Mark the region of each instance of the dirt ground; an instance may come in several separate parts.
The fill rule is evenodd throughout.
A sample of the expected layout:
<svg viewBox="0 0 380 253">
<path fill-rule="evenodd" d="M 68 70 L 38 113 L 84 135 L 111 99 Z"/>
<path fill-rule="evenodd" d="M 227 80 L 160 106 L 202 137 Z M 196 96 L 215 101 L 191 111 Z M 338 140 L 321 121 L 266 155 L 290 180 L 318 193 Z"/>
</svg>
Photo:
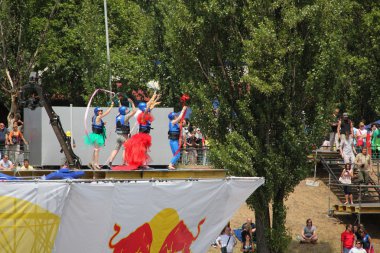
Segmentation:
<svg viewBox="0 0 380 253">
<path fill-rule="evenodd" d="M 328 217 L 329 203 L 330 198 L 330 205 L 339 203 L 338 199 L 331 193 L 326 185 L 320 181 L 318 187 L 307 186 L 305 179 L 296 187 L 294 192 L 290 194 L 289 198 L 285 201 L 288 209 L 286 225 L 290 234 L 292 239 L 287 252 L 292 253 L 340 253 L 340 235 L 345 229 L 345 223 L 354 223 L 357 216 L 333 217 Z M 319 242 L 315 245 L 300 244 L 296 239 L 300 233 L 308 218 L 312 219 L 314 224 L 317 228 L 317 234 L 319 238 Z M 368 230 L 374 242 L 375 250 L 380 248 L 380 215 L 374 215 L 370 216 L 362 216 L 362 222 Z M 231 227 L 236 228 L 240 227 L 247 217 L 252 217 L 254 221 L 254 213 L 244 203 L 234 215 L 231 221 Z M 208 253 L 215 253 L 219 252 L 217 249 L 210 247 Z M 239 242 L 235 248 L 234 252 L 240 252 L 241 245 Z"/>
</svg>

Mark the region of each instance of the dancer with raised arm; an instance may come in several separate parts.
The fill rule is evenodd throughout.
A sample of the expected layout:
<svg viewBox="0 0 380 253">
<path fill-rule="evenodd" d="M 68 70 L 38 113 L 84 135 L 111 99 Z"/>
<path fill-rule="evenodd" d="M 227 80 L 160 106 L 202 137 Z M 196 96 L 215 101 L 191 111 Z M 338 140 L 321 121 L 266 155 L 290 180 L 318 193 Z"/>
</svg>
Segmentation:
<svg viewBox="0 0 380 253">
<path fill-rule="evenodd" d="M 94 110 L 94 115 L 92 118 L 92 133 L 91 133 L 85 137 L 85 143 L 89 145 L 93 146 L 93 151 L 92 160 L 89 165 L 92 169 L 96 170 L 100 170 L 100 167 L 98 162 L 99 158 L 99 151 L 101 147 L 105 145 L 106 133 L 105 128 L 105 124 L 106 124 L 103 120 L 103 118 L 109 114 L 111 110 L 114 105 L 113 101 L 110 108 L 108 108 L 103 114 L 103 109 L 97 106 Z"/>
<path fill-rule="evenodd" d="M 119 113 L 116 117 L 116 132 L 118 136 L 116 145 L 110 156 L 108 160 L 108 164 L 110 168 L 112 167 L 112 163 L 120 149 L 125 142 L 130 136 L 130 125 L 129 121 L 131 117 L 135 115 L 136 111 L 136 108 L 133 102 L 129 97 L 128 99 L 129 102 L 132 106 L 132 110 L 128 112 L 126 111 L 128 110 L 126 106 L 123 106 L 119 107 Z"/>
<path fill-rule="evenodd" d="M 115 166 L 111 169 L 116 170 L 134 170 L 147 168 L 147 164 L 149 163 L 150 159 L 148 152 L 151 145 L 151 136 L 149 135 L 153 118 L 151 112 L 157 104 L 161 104 L 157 100 L 161 97 L 155 93 L 146 105 L 145 110 L 138 115 L 137 119 L 140 126 L 139 133 L 134 135 L 129 139 L 125 142 L 124 147 L 125 145 L 124 162 L 128 166 Z M 140 110 L 143 108 L 139 108 Z"/>
<path fill-rule="evenodd" d="M 169 121 L 169 128 L 168 135 L 170 147 L 173 154 L 173 157 L 170 162 L 168 168 L 171 170 L 177 169 L 173 166 L 175 166 L 179 159 L 181 154 L 180 151 L 179 138 L 180 140 L 180 121 L 182 121 L 183 117 L 184 116 L 186 112 L 187 106 L 183 106 L 182 111 L 179 113 L 172 112 L 168 115 Z"/>
</svg>

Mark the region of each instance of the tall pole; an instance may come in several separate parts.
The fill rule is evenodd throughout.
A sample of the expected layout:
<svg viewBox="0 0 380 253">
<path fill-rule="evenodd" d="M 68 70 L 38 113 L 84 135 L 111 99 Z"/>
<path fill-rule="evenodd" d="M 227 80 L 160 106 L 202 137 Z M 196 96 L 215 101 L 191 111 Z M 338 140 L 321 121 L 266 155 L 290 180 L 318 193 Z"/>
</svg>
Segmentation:
<svg viewBox="0 0 380 253">
<path fill-rule="evenodd" d="M 111 80 L 111 75 L 110 58 L 110 54 L 109 41 L 108 26 L 107 9 L 107 0 L 104 0 L 104 11 L 105 25 L 106 39 L 107 57 L 107 63 L 108 75 L 108 80 L 109 90 L 112 91 Z M 110 99 L 112 98 L 112 94 L 110 92 Z"/>
</svg>

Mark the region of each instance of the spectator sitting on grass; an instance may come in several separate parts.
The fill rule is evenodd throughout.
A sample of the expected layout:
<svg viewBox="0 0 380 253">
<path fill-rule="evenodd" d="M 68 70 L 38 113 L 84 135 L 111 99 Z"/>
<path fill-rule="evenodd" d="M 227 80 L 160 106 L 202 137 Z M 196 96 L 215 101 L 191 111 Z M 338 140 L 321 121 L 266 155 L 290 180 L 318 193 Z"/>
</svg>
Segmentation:
<svg viewBox="0 0 380 253">
<path fill-rule="evenodd" d="M 301 243 L 311 243 L 315 244 L 317 242 L 318 238 L 316 232 L 316 227 L 312 225 L 312 221 L 310 218 L 306 220 L 306 225 L 303 229 L 301 235 Z"/>
<path fill-rule="evenodd" d="M 242 240 L 243 244 L 245 242 L 246 234 L 249 234 L 253 241 L 254 242 L 256 242 L 256 230 L 255 223 L 253 223 L 251 218 L 247 218 L 247 220 L 242 226 L 242 230 L 241 237 L 242 235 Z"/>
</svg>

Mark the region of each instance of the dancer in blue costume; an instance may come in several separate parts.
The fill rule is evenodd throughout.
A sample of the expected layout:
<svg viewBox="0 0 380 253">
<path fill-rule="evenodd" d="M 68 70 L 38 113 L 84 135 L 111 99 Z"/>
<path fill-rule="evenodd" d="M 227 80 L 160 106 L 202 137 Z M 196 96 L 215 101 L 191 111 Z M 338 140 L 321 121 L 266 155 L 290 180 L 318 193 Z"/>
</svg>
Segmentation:
<svg viewBox="0 0 380 253">
<path fill-rule="evenodd" d="M 176 168 L 174 167 L 178 161 L 180 157 L 180 149 L 179 145 L 180 131 L 180 122 L 184 115 L 186 111 L 187 107 L 183 106 L 181 113 L 177 113 L 173 112 L 168 115 L 169 121 L 169 129 L 168 134 L 169 142 L 173 156 L 168 167 L 169 169 L 173 170 Z"/>
<path fill-rule="evenodd" d="M 90 166 L 91 167 L 96 170 L 99 170 L 100 168 L 98 161 L 99 159 L 99 148 L 105 145 L 106 134 L 105 127 L 105 122 L 101 119 L 103 118 L 110 113 L 111 110 L 114 105 L 112 101 L 111 106 L 111 107 L 107 109 L 107 111 L 103 113 L 103 109 L 97 106 L 94 110 L 94 115 L 92 118 L 92 133 L 89 134 L 85 139 L 85 143 L 94 147 L 92 159 Z"/>
<path fill-rule="evenodd" d="M 108 160 L 109 164 L 108 163 L 109 167 L 112 167 L 112 163 L 117 154 L 124 143 L 130 136 L 130 125 L 129 121 L 131 117 L 135 115 L 136 111 L 136 109 L 133 101 L 129 98 L 128 99 L 128 100 L 132 107 L 132 111 L 128 111 L 127 107 L 123 106 L 119 107 L 119 113 L 116 117 L 116 133 L 118 134 L 117 141 L 116 145 L 110 156 Z M 118 105 L 121 105 L 120 101 Z"/>
</svg>

